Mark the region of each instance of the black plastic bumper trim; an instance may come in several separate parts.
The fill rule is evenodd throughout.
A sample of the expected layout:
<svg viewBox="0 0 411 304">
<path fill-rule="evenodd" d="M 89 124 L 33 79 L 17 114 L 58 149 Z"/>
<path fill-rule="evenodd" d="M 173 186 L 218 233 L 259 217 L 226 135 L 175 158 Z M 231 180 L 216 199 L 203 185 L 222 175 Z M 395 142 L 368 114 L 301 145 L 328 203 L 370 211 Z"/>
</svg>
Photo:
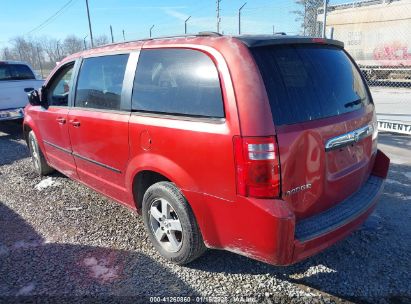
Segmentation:
<svg viewBox="0 0 411 304">
<path fill-rule="evenodd" d="M 382 190 L 384 185 L 384 179 L 371 175 L 365 183 L 358 191 L 337 205 L 323 212 L 300 221 L 296 224 L 295 233 L 295 238 L 302 243 L 324 235 L 341 227 L 353 221 L 367 211 L 371 207 Z"/>
</svg>

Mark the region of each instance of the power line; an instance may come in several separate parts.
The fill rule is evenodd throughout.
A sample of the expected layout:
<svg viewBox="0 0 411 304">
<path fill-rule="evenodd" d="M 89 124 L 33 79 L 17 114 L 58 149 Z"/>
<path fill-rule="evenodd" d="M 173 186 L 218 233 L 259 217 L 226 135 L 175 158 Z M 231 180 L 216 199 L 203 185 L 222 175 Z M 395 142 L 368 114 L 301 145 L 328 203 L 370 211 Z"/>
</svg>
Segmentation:
<svg viewBox="0 0 411 304">
<path fill-rule="evenodd" d="M 48 18 L 39 25 L 34 28 L 25 34 L 28 35 L 29 35 L 34 32 L 43 28 L 51 22 L 67 8 L 68 8 L 69 5 L 73 3 L 73 1 L 78 1 L 76 0 L 69 0 L 66 4 L 61 7 L 61 8 Z"/>
</svg>

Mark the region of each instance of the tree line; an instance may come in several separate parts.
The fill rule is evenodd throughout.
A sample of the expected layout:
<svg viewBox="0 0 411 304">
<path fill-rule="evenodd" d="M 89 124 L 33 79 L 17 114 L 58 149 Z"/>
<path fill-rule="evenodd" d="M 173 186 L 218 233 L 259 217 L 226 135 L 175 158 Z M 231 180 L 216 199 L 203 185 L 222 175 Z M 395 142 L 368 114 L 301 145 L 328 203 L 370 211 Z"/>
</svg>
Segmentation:
<svg viewBox="0 0 411 304">
<path fill-rule="evenodd" d="M 90 47 L 89 40 L 83 39 L 73 35 L 69 35 L 64 39 L 57 39 L 44 36 L 36 38 L 32 37 L 16 36 L 9 41 L 9 45 L 0 49 L 0 60 L 15 60 L 28 62 L 31 66 L 45 77 L 51 69 L 55 67 L 56 63 L 60 61 L 67 56 Z M 107 44 L 109 43 L 109 38 L 105 35 L 94 37 L 93 41 L 95 46 Z"/>
</svg>

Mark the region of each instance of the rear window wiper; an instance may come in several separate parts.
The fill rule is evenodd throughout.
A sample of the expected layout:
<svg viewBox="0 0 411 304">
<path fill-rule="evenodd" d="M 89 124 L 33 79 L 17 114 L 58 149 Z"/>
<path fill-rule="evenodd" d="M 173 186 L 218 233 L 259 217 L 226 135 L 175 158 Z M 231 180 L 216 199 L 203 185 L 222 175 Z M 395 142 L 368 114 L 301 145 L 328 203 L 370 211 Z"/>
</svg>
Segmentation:
<svg viewBox="0 0 411 304">
<path fill-rule="evenodd" d="M 351 102 L 344 104 L 344 107 L 347 108 L 353 107 L 362 103 L 362 99 L 358 99 L 356 100 L 355 100 Z"/>
</svg>

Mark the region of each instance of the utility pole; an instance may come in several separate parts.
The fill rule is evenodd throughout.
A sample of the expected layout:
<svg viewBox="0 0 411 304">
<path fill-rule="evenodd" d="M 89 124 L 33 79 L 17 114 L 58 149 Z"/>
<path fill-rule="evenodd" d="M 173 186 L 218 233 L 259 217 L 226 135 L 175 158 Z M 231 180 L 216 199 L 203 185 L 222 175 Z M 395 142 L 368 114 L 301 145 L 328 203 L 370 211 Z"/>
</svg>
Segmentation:
<svg viewBox="0 0 411 304">
<path fill-rule="evenodd" d="M 327 13 L 328 1 L 330 0 L 324 0 L 323 15 L 323 20 L 322 37 L 325 38 L 326 38 L 326 27 Z"/>
<path fill-rule="evenodd" d="M 114 39 L 113 34 L 112 25 L 110 25 L 111 40 L 112 43 L 114 43 Z"/>
<path fill-rule="evenodd" d="M 184 24 L 185 28 L 184 33 L 187 34 L 187 24 L 188 20 L 192 17 L 190 15 L 185 21 L 185 26 Z"/>
<path fill-rule="evenodd" d="M 149 36 L 151 39 L 152 35 L 152 29 L 153 29 L 155 25 L 152 25 L 150 28 L 150 36 Z"/>
<path fill-rule="evenodd" d="M 87 13 L 88 17 L 89 30 L 90 34 L 91 45 L 92 49 L 94 46 L 93 37 L 91 23 L 89 9 L 88 0 L 86 0 Z"/>
<path fill-rule="evenodd" d="M 275 26 L 273 24 L 272 28 L 273 32 L 273 35 L 275 35 Z"/>
<path fill-rule="evenodd" d="M 58 40 L 57 43 L 56 48 L 57 46 L 57 51 L 58 59 L 60 62 L 61 56 L 60 55 L 59 46 L 60 40 Z"/>
<path fill-rule="evenodd" d="M 216 0 L 217 8 L 216 7 L 217 19 L 217 33 L 220 33 L 220 20 L 221 22 L 220 13 L 220 4 L 221 0 Z"/>
<path fill-rule="evenodd" d="M 243 8 L 247 3 L 246 1 L 239 9 L 238 12 L 238 32 L 240 36 L 241 34 L 241 11 Z"/>
<path fill-rule="evenodd" d="M 84 46 L 84 50 L 88 49 L 87 48 L 86 39 L 88 36 L 87 34 L 83 39 Z"/>
<path fill-rule="evenodd" d="M 43 73 L 42 62 L 41 60 L 39 47 L 37 45 L 36 50 L 37 48 L 37 53 L 38 57 L 39 65 L 41 73 L 41 77 L 44 78 Z"/>
<path fill-rule="evenodd" d="M 122 32 L 123 36 L 123 41 L 127 40 L 125 38 L 125 32 L 123 28 Z"/>
</svg>

